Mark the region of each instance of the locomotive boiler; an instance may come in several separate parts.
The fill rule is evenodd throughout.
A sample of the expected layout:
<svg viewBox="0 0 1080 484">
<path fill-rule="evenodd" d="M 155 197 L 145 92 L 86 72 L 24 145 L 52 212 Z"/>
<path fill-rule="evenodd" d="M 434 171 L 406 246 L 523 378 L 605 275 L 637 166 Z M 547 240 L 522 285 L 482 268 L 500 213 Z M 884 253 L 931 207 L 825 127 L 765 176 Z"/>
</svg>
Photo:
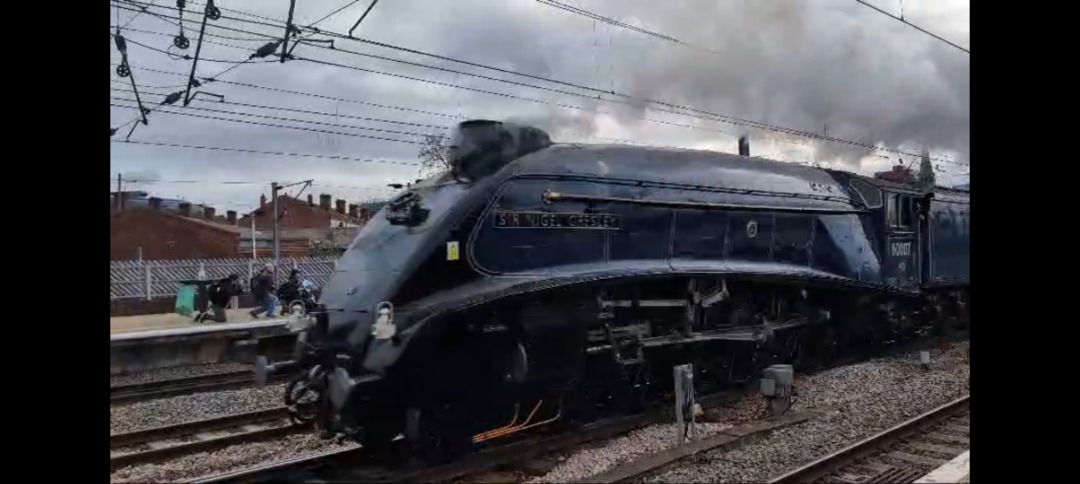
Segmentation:
<svg viewBox="0 0 1080 484">
<path fill-rule="evenodd" d="M 402 445 L 421 455 L 446 456 L 507 439 L 531 429 L 576 425 L 613 413 L 637 411 L 667 399 L 673 364 L 694 363 L 697 386 L 721 388 L 753 377 L 772 362 L 802 366 L 827 364 L 843 353 L 967 325 L 969 196 L 951 189 L 930 191 L 842 172 L 725 153 L 612 145 L 557 144 L 539 129 L 491 121 L 460 123 L 452 136 L 452 169 L 408 188 L 392 200 L 357 234 L 322 293 L 318 310 L 297 323 L 298 345 L 293 360 L 257 365 L 260 380 L 281 372 L 296 373 L 285 393 L 296 419 L 314 420 L 326 435 L 346 435 L 374 451 Z"/>
</svg>

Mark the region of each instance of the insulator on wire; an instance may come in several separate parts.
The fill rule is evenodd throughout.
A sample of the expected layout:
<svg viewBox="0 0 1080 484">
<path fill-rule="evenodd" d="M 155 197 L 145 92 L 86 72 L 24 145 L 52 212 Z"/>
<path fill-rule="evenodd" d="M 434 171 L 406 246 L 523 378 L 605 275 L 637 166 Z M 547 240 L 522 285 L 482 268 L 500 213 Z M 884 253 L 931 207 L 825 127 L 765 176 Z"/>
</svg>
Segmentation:
<svg viewBox="0 0 1080 484">
<path fill-rule="evenodd" d="M 249 59 L 259 58 L 263 58 L 268 56 L 274 53 L 282 42 L 282 40 L 278 40 L 276 41 L 270 42 L 256 50 L 256 52 L 251 55 Z"/>
<path fill-rule="evenodd" d="M 115 44 L 119 52 L 126 54 L 126 42 L 124 38 L 120 33 L 115 33 L 114 38 Z"/>
<path fill-rule="evenodd" d="M 168 95 L 161 103 L 163 105 L 171 105 L 177 102 L 183 97 L 184 91 L 178 91 Z"/>
</svg>

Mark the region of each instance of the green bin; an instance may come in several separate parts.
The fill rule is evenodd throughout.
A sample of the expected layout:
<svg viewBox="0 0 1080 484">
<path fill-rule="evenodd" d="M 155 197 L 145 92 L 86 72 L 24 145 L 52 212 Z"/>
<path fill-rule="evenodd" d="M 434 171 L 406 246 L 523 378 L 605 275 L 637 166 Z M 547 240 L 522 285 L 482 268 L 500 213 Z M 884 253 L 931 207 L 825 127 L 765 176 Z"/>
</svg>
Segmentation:
<svg viewBox="0 0 1080 484">
<path fill-rule="evenodd" d="M 176 300 L 175 307 L 175 313 L 185 316 L 190 316 L 194 313 L 196 293 L 196 285 L 182 284 L 180 287 Z"/>
</svg>

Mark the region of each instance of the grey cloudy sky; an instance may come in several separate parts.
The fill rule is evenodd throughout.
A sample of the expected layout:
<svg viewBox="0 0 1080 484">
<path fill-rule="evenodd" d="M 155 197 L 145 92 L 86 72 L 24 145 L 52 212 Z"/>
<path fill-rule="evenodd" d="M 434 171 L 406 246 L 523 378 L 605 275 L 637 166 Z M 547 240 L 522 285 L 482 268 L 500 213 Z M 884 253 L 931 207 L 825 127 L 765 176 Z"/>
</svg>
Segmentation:
<svg viewBox="0 0 1080 484">
<path fill-rule="evenodd" d="M 693 46 L 679 45 L 593 20 L 531 0 L 381 0 L 355 33 L 365 38 L 597 88 L 806 131 L 822 132 L 827 126 L 828 135 L 912 152 L 928 147 L 935 156 L 949 156 L 954 163 L 940 162 L 939 181 L 963 182 L 969 161 L 969 55 L 852 0 L 561 0 L 576 7 L 683 40 Z M 623 139 L 645 144 L 732 151 L 739 133 L 749 132 L 754 154 L 790 161 L 817 161 L 863 172 L 880 170 L 896 162 L 896 155 L 697 118 L 502 83 L 303 45 L 293 55 L 583 108 L 573 109 L 298 60 L 242 65 L 220 78 L 225 80 L 438 113 L 444 116 L 369 106 L 218 83 L 203 86 L 231 102 L 268 105 L 328 113 L 315 115 L 222 104 L 200 98 L 190 106 L 416 133 L 440 133 L 434 128 L 348 119 L 357 116 L 449 127 L 453 116 L 525 121 L 548 130 L 557 140 L 604 142 Z M 317 158 L 300 158 L 112 143 L 111 172 L 132 179 L 163 181 L 134 185 L 156 194 L 240 210 L 251 209 L 269 181 L 316 180 L 312 191 L 352 200 L 387 195 L 386 182 L 415 179 L 417 166 Z M 136 141 L 320 154 L 416 164 L 417 145 L 197 118 L 157 112 L 130 137 Z M 186 77 L 145 71 L 151 69 L 187 74 L 192 64 L 134 44 L 194 55 L 202 0 L 188 0 L 183 22 L 192 45 L 184 52 L 170 46 L 178 27 L 150 14 L 141 14 L 123 31 L 138 84 L 165 88 L 139 90 L 146 104 L 155 104 L 184 83 Z M 268 39 L 220 28 L 234 28 L 280 36 L 283 29 L 243 23 L 239 19 L 269 22 L 240 14 L 236 10 L 283 21 L 288 12 L 287 0 L 216 0 L 224 18 L 209 23 L 207 40 L 244 49 L 204 43 L 201 59 L 242 61 Z M 905 19 L 966 48 L 970 33 L 968 0 L 906 0 L 903 7 Z M 593 95 L 589 92 L 345 40 L 334 41 L 341 48 Z M 190 113 L 416 141 L 417 137 L 200 111 Z M 304 26 L 352 0 L 298 0 L 295 23 Z M 318 25 L 325 30 L 346 33 L 370 1 L 362 0 Z M 113 98 L 133 98 L 127 79 L 118 78 L 111 65 Z M 233 64 L 200 61 L 197 76 L 212 76 Z M 130 121 L 137 111 L 112 106 L 113 127 Z M 157 0 L 151 12 L 176 17 L 174 0 Z M 872 5 L 899 14 L 900 0 L 871 0 Z M 126 24 L 136 12 L 119 10 L 120 25 Z M 210 183 L 170 183 L 166 180 L 202 180 Z M 116 5 L 127 0 L 113 0 L 112 24 L 116 22 Z M 121 59 L 111 43 L 114 64 Z M 112 138 L 124 139 L 126 128 Z M 654 121 L 696 126 L 687 128 Z"/>
</svg>

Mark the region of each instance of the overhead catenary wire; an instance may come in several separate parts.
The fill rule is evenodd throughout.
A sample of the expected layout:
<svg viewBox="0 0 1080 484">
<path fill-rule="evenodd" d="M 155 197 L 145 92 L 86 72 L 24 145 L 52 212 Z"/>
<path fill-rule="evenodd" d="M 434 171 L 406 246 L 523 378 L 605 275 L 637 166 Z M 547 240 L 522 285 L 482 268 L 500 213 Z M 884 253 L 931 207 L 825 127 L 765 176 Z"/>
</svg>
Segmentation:
<svg viewBox="0 0 1080 484">
<path fill-rule="evenodd" d="M 204 115 L 188 112 L 159 110 L 158 113 L 177 115 L 230 122 L 253 125 L 286 129 L 290 129 L 327 134 L 335 134 L 354 137 L 409 144 L 422 144 L 419 142 L 415 141 L 352 133 L 311 128 L 300 126 L 293 126 L 238 119 L 226 118 L 215 116 Z M 131 109 L 137 109 L 137 106 L 110 103 L 110 106 Z M 194 109 L 189 106 L 183 109 Z"/>
<path fill-rule="evenodd" d="M 255 57 L 249 56 L 248 58 L 238 61 L 230 61 L 233 65 L 223 70 L 212 76 L 207 76 L 210 78 L 216 78 L 222 76 L 235 69 L 243 65 L 254 62 Z M 240 50 L 251 51 L 252 49 L 245 47 L 241 47 L 207 40 L 203 40 L 204 43 L 222 46 Z M 151 31 L 139 29 L 126 29 L 135 32 L 166 36 L 172 37 L 172 35 L 164 32 Z M 172 59 L 173 55 L 167 51 L 163 51 Z M 190 56 L 178 58 L 190 59 Z M 255 63 L 264 63 L 268 61 L 259 61 Z M 260 41 L 265 39 L 254 39 Z M 219 38 L 224 36 L 215 36 Z M 163 52 L 156 49 L 159 52 Z"/>
<path fill-rule="evenodd" d="M 407 162 L 366 158 L 358 158 L 345 155 L 330 155 L 276 151 L 229 147 L 197 145 L 178 143 L 155 142 L 142 140 L 109 140 L 114 143 L 190 149 L 206 150 L 252 154 L 279 156 L 313 158 L 361 162 L 410 166 L 420 166 L 420 164 Z"/>
<path fill-rule="evenodd" d="M 328 122 L 276 116 L 261 114 L 224 110 L 188 105 L 189 106 L 167 106 L 170 108 L 176 109 L 193 110 L 250 117 L 261 119 L 269 119 L 277 121 L 281 121 L 313 124 L 317 125 L 358 130 L 400 135 L 422 137 L 430 135 L 426 133 L 393 130 Z M 118 101 L 134 102 L 130 99 L 112 96 L 110 99 Z"/>
<path fill-rule="evenodd" d="M 260 181 L 218 180 L 194 180 L 190 179 L 186 180 L 160 179 L 154 178 L 141 179 L 123 178 L 124 183 L 154 184 L 158 183 L 169 184 L 204 184 L 227 185 L 254 185 L 258 186 L 269 185 L 276 180 Z M 370 186 L 341 185 L 312 182 L 312 186 L 314 186 L 373 191 L 391 191 L 390 187 L 382 186 Z M 117 176 L 110 176 L 110 182 L 116 182 Z"/>
<path fill-rule="evenodd" d="M 720 52 L 681 40 L 680 39 L 629 24 L 560 2 L 553 0 L 536 0 L 537 2 L 547 6 L 559 9 L 624 29 L 632 31 L 679 45 L 691 47 L 708 52 L 715 55 L 723 55 Z"/>
<path fill-rule="evenodd" d="M 124 25 L 119 28 L 121 29 L 125 29 L 137 18 L 144 13 L 147 13 L 148 9 L 149 8 L 145 8 L 141 11 L 137 12 L 130 18 L 128 20 Z M 152 6 L 158 0 L 150 0 L 150 6 Z M 119 7 L 117 10 L 117 22 L 119 25 Z"/>
<path fill-rule="evenodd" d="M 241 86 L 262 89 L 268 89 L 272 91 L 281 91 L 287 93 L 314 97 L 344 102 L 353 102 L 361 104 L 373 104 L 345 98 L 339 98 L 316 94 L 274 88 L 230 81 L 221 81 L 228 84 L 233 84 Z M 642 146 L 662 148 L 674 148 L 667 145 L 659 145 L 639 142 L 630 140 L 606 138 L 592 136 L 587 137 L 597 140 Z M 171 72 L 148 68 L 140 68 L 145 71 L 182 76 L 185 74 L 175 72 Z M 316 112 L 311 113 L 330 116 L 343 116 L 338 113 Z M 398 108 L 408 110 L 412 109 L 387 105 L 375 104 L 376 107 Z M 430 112 L 423 113 L 452 117 L 452 115 L 446 115 L 442 113 Z M 676 123 L 669 123 L 655 119 L 656 122 L 681 126 Z M 268 109 L 278 109 L 278 107 L 270 106 L 258 106 Z M 680 127 L 694 128 L 698 127 L 687 125 L 683 125 Z M 244 115 L 248 113 L 233 112 L 229 113 Z M 385 122 L 393 122 L 397 120 L 379 120 Z M 291 110 L 291 108 L 283 108 L 287 110 Z M 796 162 L 805 164 L 808 162 Z M 438 125 L 427 125 L 434 127 Z M 938 166 L 937 170 L 942 170 Z"/>
<path fill-rule="evenodd" d="M 183 84 L 177 85 L 161 86 L 155 85 L 151 85 L 140 83 L 136 83 L 137 87 L 141 89 L 177 89 L 187 87 Z M 117 79 L 112 79 L 109 81 L 123 85 L 128 85 L 124 81 Z"/>
<path fill-rule="evenodd" d="M 141 47 L 147 49 L 167 55 L 171 57 L 176 55 L 170 52 L 129 39 L 126 38 L 127 42 Z M 246 60 L 241 60 L 209 59 L 200 57 L 199 60 L 206 62 L 228 63 L 233 64 L 246 62 Z M 180 56 L 175 56 L 179 59 L 188 60 L 192 60 L 195 58 L 187 54 Z M 213 43 L 209 41 L 203 41 L 207 43 Z M 265 63 L 270 61 L 261 61 Z M 110 34 L 114 36 L 116 34 Z"/>
<path fill-rule="evenodd" d="M 764 129 L 782 129 L 789 134 L 798 134 L 803 133 L 807 136 L 821 138 L 819 133 L 805 132 L 717 113 L 713 113 L 685 106 L 681 106 L 656 100 L 638 99 L 628 94 L 594 88 L 589 86 L 531 74 L 465 60 L 440 55 L 419 50 L 347 35 L 320 29 L 319 34 L 341 39 L 353 41 L 470 66 L 561 85 L 599 94 L 610 95 L 634 101 L 660 105 L 721 118 L 722 120 Z M 588 95 L 496 78 L 434 66 L 364 53 L 358 53 L 337 47 L 317 47 L 421 67 L 440 70 L 446 72 L 543 90 L 564 94 L 569 94 L 587 98 L 636 106 L 636 104 L 611 100 Z M 271 27 L 275 27 L 283 21 L 250 14 L 251 16 L 268 20 L 275 23 L 256 22 L 230 17 L 225 17 L 233 20 Z M 692 117 L 702 117 L 679 112 L 675 113 Z M 238 13 L 246 13 L 238 10 L 227 10 Z"/>
<path fill-rule="evenodd" d="M 272 110 L 280 110 L 307 114 L 348 118 L 374 122 L 379 122 L 446 130 L 451 129 L 452 125 L 435 125 L 396 120 L 358 116 L 353 116 L 336 112 L 332 113 L 291 108 L 280 106 L 272 106 L 221 100 L 212 102 L 217 103 Z M 633 140 L 587 136 L 591 140 L 602 141 L 642 146 L 673 149 L 678 147 L 667 145 L 651 144 Z M 351 125 L 343 125 L 335 123 L 324 123 L 327 125 L 339 127 L 355 128 Z M 242 115 L 252 115 L 248 113 L 234 111 L 220 111 Z M 112 87 L 111 90 L 125 93 L 130 91 Z M 153 95 L 165 95 L 165 93 L 149 93 Z M 130 101 L 129 99 L 113 98 L 117 99 Z M 300 122 L 308 122 L 305 120 L 296 120 Z M 418 135 L 425 135 L 422 133 L 412 133 Z M 152 87 L 139 85 L 139 87 Z M 433 136 L 429 134 L 424 136 Z"/>
<path fill-rule="evenodd" d="M 135 16 L 145 12 L 165 22 L 178 27 L 182 34 L 185 29 L 195 33 L 196 29 L 182 26 L 182 17 L 178 18 L 179 22 L 173 22 L 156 13 L 149 11 L 149 7 L 154 6 L 152 1 L 150 4 L 140 5 L 133 2 L 128 2 L 139 7 L 141 9 Z M 233 64 L 212 76 L 216 78 L 226 74 L 231 71 L 241 66 L 252 62 L 254 55 L 239 61 L 224 61 Z M 205 27 L 199 30 L 200 34 L 199 45 L 206 43 L 244 50 L 251 50 L 248 48 L 239 47 L 207 40 L 203 38 L 206 34 Z M 213 36 L 230 40 L 251 41 L 259 41 L 263 38 L 240 38 L 210 34 Z M 172 37 L 174 35 L 161 32 L 148 31 L 139 29 L 129 29 L 133 31 L 161 35 Z M 174 55 L 167 51 L 163 51 L 146 46 L 142 44 L 138 45 L 162 52 L 172 58 Z M 190 56 L 185 55 L 178 57 L 187 60 L 193 60 Z M 208 59 L 201 59 L 212 62 L 222 62 L 216 60 Z M 118 11 L 121 7 L 117 2 Z M 180 12 L 182 16 L 183 11 L 181 8 Z"/>
<path fill-rule="evenodd" d="M 393 105 L 358 100 L 308 92 L 273 87 L 241 82 L 216 79 L 214 78 L 199 78 L 204 82 L 214 82 L 248 88 L 266 90 L 279 93 L 311 97 L 331 101 L 358 104 L 373 107 L 397 110 L 436 116 L 460 119 L 465 119 L 465 117 L 443 113 Z M 137 69 L 156 73 L 179 76 L 186 76 L 186 74 L 143 67 Z"/>
<path fill-rule="evenodd" d="M 272 87 L 234 81 L 207 79 L 203 78 L 203 82 L 217 82 L 242 87 L 267 90 L 280 93 L 304 96 L 339 102 L 352 103 L 374 107 L 456 119 L 468 119 L 467 116 L 423 110 L 406 107 L 331 96 L 320 94 Z M 672 126 L 682 128 L 729 134 L 734 134 L 728 131 L 702 126 L 691 125 L 667 121 L 646 117 L 639 117 L 640 120 L 652 123 Z M 163 74 L 179 76 L 186 76 L 186 74 L 143 67 L 138 70 Z M 604 114 L 604 112 L 596 110 L 592 112 Z"/>
<path fill-rule="evenodd" d="M 244 42 L 263 42 L 268 39 L 262 36 L 256 37 L 235 37 L 222 35 L 218 34 L 208 33 L 206 35 L 211 37 Z M 152 34 L 171 37 L 176 36 L 174 34 L 163 32 L 134 28 L 125 26 L 121 28 L 126 31 Z M 179 25 L 166 19 L 158 16 L 156 17 L 172 25 Z M 192 31 L 196 31 L 198 30 L 188 27 L 183 27 L 184 30 Z"/>
<path fill-rule="evenodd" d="M 222 104 L 261 109 L 285 111 L 307 114 L 338 117 L 363 121 L 376 122 L 426 128 L 438 129 L 440 130 L 452 127 L 446 125 L 437 125 L 381 118 L 343 114 L 309 110 L 279 106 L 274 106 L 239 102 L 224 100 L 219 101 L 214 101 L 215 104 Z M 131 92 L 125 89 L 111 88 L 112 91 Z M 349 125 L 336 125 L 344 127 L 352 127 Z M 154 86 L 144 86 L 140 85 L 139 88 L 150 87 Z M 418 135 L 423 133 L 407 133 Z"/>
<path fill-rule="evenodd" d="M 309 25 L 312 26 L 316 25 L 326 20 L 332 16 L 352 6 L 361 0 L 351 0 L 344 5 L 340 7 L 325 15 Z"/>
<path fill-rule="evenodd" d="M 946 44 L 965 53 L 970 54 L 970 50 L 929 31 L 917 25 L 910 23 L 901 16 L 896 16 L 863 0 L 854 0 L 857 2 L 882 14 L 909 26 Z"/>
<path fill-rule="evenodd" d="M 625 98 L 621 100 L 605 99 L 576 93 L 572 94 L 603 102 L 617 103 L 639 108 L 641 102 L 665 107 L 652 110 L 706 120 L 721 122 L 835 143 L 877 151 L 884 151 L 913 156 L 919 154 L 902 150 L 879 147 L 875 144 L 852 140 L 750 120 L 657 100 L 639 100 L 627 94 L 599 90 L 591 87 L 500 68 L 365 39 L 352 37 L 334 32 L 320 30 L 319 34 L 355 41 L 449 61 L 554 83 Z M 597 110 L 550 101 L 473 88 L 408 76 L 324 61 L 314 60 L 325 64 L 411 80 L 430 83 L 504 97 L 586 111 L 601 112 Z M 412 62 L 386 58 L 392 61 L 475 77 L 566 94 L 571 92 L 512 81 Z M 231 20 L 270 27 L 280 27 L 282 21 L 232 9 L 221 9 L 271 21 L 275 23 L 259 22 L 231 17 L 223 17 Z M 351 51 L 335 47 L 312 45 L 314 47 L 370 57 L 383 57 Z M 934 156 L 933 160 L 966 165 L 940 156 Z M 248 33 L 252 32 L 216 24 L 215 27 Z M 137 4 L 131 0 L 126 1 Z"/>
<path fill-rule="evenodd" d="M 458 75 L 463 75 L 490 81 L 504 83 L 520 87 L 525 87 L 560 94 L 579 97 L 592 100 L 597 100 L 597 96 L 570 91 L 503 79 L 436 66 L 374 54 L 355 51 L 338 47 L 332 47 L 313 45 L 315 47 L 358 56 L 370 58 L 412 66 L 430 69 Z M 212 27 L 238 31 L 242 30 L 219 25 L 212 25 Z M 226 19 L 241 21 L 243 20 L 230 17 L 222 17 Z M 270 34 L 262 34 L 269 38 L 278 38 Z M 497 69 L 502 72 L 512 73 L 512 71 Z M 382 71 L 371 71 L 375 73 L 388 74 Z M 603 94 L 612 94 L 605 91 L 597 91 Z M 469 63 L 478 67 L 483 65 Z M 329 34 L 320 32 L 321 36 Z M 581 88 L 580 86 L 572 85 L 576 88 Z M 236 48 L 242 47 L 230 46 Z"/>
</svg>

